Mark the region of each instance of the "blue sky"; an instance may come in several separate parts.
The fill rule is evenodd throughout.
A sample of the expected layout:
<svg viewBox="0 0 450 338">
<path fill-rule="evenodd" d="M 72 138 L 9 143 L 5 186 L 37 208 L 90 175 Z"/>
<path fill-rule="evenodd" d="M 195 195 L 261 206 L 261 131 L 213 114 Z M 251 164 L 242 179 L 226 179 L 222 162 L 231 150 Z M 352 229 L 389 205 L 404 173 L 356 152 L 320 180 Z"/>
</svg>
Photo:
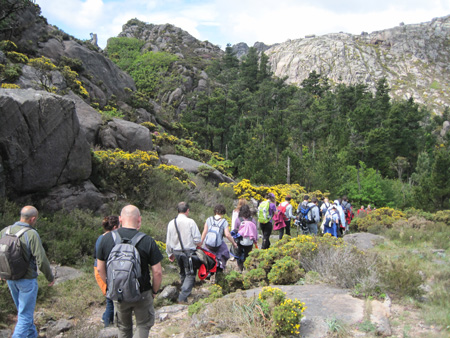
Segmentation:
<svg viewBox="0 0 450 338">
<path fill-rule="evenodd" d="M 207 40 L 224 48 L 227 43 L 235 44 L 243 41 L 251 46 L 258 41 L 268 44 L 280 43 L 290 39 L 298 39 L 310 34 L 322 35 L 341 31 L 358 35 L 363 31 L 370 32 L 394 27 L 400 23 L 411 24 L 430 21 L 435 17 L 450 15 L 450 0 L 444 0 L 270 0 L 117 0 L 36 0 L 48 22 L 56 26 L 79 39 L 90 39 L 90 33 L 97 33 L 99 46 L 104 48 L 108 38 L 117 36 L 122 30 L 122 25 L 134 17 L 146 23 L 159 24 L 169 23 L 181 28 L 200 40 Z"/>
</svg>

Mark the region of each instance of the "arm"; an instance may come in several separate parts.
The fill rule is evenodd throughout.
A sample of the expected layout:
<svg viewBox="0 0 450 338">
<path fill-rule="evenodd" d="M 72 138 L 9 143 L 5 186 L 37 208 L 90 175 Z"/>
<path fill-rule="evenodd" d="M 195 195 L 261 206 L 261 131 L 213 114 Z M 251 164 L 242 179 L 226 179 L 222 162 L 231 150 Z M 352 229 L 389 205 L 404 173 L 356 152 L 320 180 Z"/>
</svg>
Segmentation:
<svg viewBox="0 0 450 338">
<path fill-rule="evenodd" d="M 49 286 L 52 286 L 54 283 L 54 277 L 47 257 L 40 238 L 38 234 L 35 230 L 28 231 L 29 235 L 30 233 L 29 240 L 29 246 L 31 254 L 36 260 L 37 266 L 39 269 L 45 276 L 49 283 Z"/>
<path fill-rule="evenodd" d="M 205 222 L 203 231 L 201 237 L 201 244 L 199 245 L 202 245 L 205 239 L 206 235 L 208 231 L 208 227 L 207 222 Z"/>
<path fill-rule="evenodd" d="M 97 259 L 97 269 L 99 274 L 101 278 L 105 284 L 107 283 L 106 272 L 106 262 L 99 259 Z"/>
<path fill-rule="evenodd" d="M 152 266 L 151 265 L 153 279 L 152 284 L 153 291 L 153 296 L 155 296 L 155 295 L 160 288 L 162 280 L 162 270 L 161 263 L 158 263 Z"/>
<path fill-rule="evenodd" d="M 235 248 L 237 248 L 237 246 L 236 242 L 235 242 L 233 237 L 232 237 L 230 232 L 228 228 L 228 227 L 227 225 L 224 229 L 224 233 L 227 239 L 232 243 Z"/>
</svg>

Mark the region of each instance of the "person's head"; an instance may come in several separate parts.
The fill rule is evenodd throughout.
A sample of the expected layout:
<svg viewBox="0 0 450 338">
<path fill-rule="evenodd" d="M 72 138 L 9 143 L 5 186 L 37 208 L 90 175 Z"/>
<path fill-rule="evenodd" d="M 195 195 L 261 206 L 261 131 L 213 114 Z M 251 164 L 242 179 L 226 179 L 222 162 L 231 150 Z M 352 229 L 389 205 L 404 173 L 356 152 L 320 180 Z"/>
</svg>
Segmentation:
<svg viewBox="0 0 450 338">
<path fill-rule="evenodd" d="M 364 208 L 364 205 L 361 205 L 361 209 L 364 210 L 365 206 Z"/>
<path fill-rule="evenodd" d="M 324 198 L 324 203 L 329 203 L 329 198 L 327 197 Z"/>
<path fill-rule="evenodd" d="M 272 193 L 268 193 L 266 198 L 270 200 L 270 201 L 274 203 L 276 202 L 275 195 Z"/>
<path fill-rule="evenodd" d="M 318 199 L 315 197 L 314 196 L 311 200 L 312 203 L 317 204 L 318 203 Z"/>
<path fill-rule="evenodd" d="M 27 223 L 32 226 L 35 224 L 38 218 L 38 210 L 33 206 L 24 206 L 21 211 L 20 214 L 20 221 L 26 223 Z"/>
<path fill-rule="evenodd" d="M 219 215 L 222 216 L 226 214 L 226 210 L 225 206 L 221 204 L 217 204 L 214 208 L 214 213 L 215 215 Z"/>
<path fill-rule="evenodd" d="M 287 195 L 285 198 L 286 201 L 290 202 L 292 198 L 291 195 Z"/>
<path fill-rule="evenodd" d="M 239 211 L 240 210 L 242 206 L 247 204 L 247 200 L 243 198 L 242 198 L 238 200 L 238 203 L 236 209 L 237 210 Z"/>
<path fill-rule="evenodd" d="M 239 212 L 239 217 L 243 217 L 243 218 L 247 219 L 251 218 L 251 211 L 249 206 L 247 205 L 243 205 L 245 206 L 242 206 Z"/>
<path fill-rule="evenodd" d="M 344 201 L 348 202 L 348 198 L 347 195 L 343 195 L 345 196 L 342 196 L 342 201 Z"/>
<path fill-rule="evenodd" d="M 369 204 L 367 207 L 367 209 L 371 209 L 371 205 Z"/>
<path fill-rule="evenodd" d="M 102 226 L 105 232 L 111 231 L 117 229 L 119 226 L 120 225 L 119 216 L 112 215 L 112 216 L 105 216 L 102 222 Z"/>
<path fill-rule="evenodd" d="M 119 218 L 120 223 L 121 223 L 123 228 L 130 228 L 139 229 L 141 225 L 141 217 L 139 209 L 136 206 L 132 205 L 127 205 L 122 209 L 121 214 Z"/>
<path fill-rule="evenodd" d="M 304 195 L 303 200 L 304 201 L 309 201 L 309 196 L 308 195 Z"/>
<path fill-rule="evenodd" d="M 187 214 L 189 210 L 189 204 L 185 202 L 179 202 L 177 206 L 178 213 Z"/>
</svg>

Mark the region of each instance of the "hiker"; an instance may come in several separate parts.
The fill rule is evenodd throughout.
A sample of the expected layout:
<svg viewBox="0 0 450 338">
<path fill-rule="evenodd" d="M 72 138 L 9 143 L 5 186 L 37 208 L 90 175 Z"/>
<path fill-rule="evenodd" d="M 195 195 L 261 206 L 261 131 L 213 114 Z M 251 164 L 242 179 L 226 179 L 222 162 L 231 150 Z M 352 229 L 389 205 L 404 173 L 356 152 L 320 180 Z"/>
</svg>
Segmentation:
<svg viewBox="0 0 450 338">
<path fill-rule="evenodd" d="M 38 219 L 38 212 L 36 208 L 32 206 L 24 206 L 20 213 L 20 221 L 16 222 L 12 225 L 3 229 L 0 233 L 1 239 L 8 234 L 16 235 L 18 233 L 21 248 L 26 254 L 26 258 L 23 271 L 19 272 L 21 276 L 14 279 L 7 278 L 7 282 L 9 289 L 17 310 L 18 310 L 17 321 L 12 337 L 14 338 L 33 337 L 38 337 L 38 333 L 33 319 L 38 291 L 37 272 L 38 268 L 44 275 L 49 283 L 48 286 L 54 286 L 55 279 L 53 274 L 39 235 L 33 227 Z M 3 274 L 1 270 L 3 278 L 6 278 Z"/>
<path fill-rule="evenodd" d="M 119 338 L 133 338 L 133 311 L 135 316 L 136 330 L 134 337 L 148 337 L 150 329 L 154 324 L 155 318 L 155 313 L 153 301 L 159 290 L 162 279 L 162 271 L 161 262 L 163 257 L 154 239 L 151 237 L 139 231 L 142 219 L 139 209 L 135 206 L 131 205 L 127 205 L 121 211 L 119 219 L 121 227 L 104 235 L 99 244 L 97 252 L 97 268 L 100 276 L 107 285 L 108 289 L 107 295 L 111 296 L 115 292 L 120 293 L 117 300 L 113 298 L 116 315 L 116 324 L 119 330 Z M 130 242 L 134 247 L 133 249 L 140 259 L 140 266 L 141 274 L 138 279 L 139 291 L 140 294 L 138 300 L 129 301 L 126 296 L 120 297 L 121 289 L 116 289 L 118 282 L 116 276 L 117 270 L 113 269 L 112 261 L 113 253 L 119 248 L 129 247 Z M 153 282 L 151 279 L 149 265 L 151 267 Z M 140 238 L 135 244 L 133 238 Z M 137 263 L 139 259 L 133 262 Z"/>
<path fill-rule="evenodd" d="M 279 232 L 279 237 L 280 241 L 284 236 L 284 232 L 286 231 L 286 235 L 292 236 L 291 235 L 290 229 L 291 231 L 291 219 L 297 218 L 293 215 L 292 210 L 292 206 L 290 202 L 292 198 L 289 194 L 285 197 L 285 201 L 284 201 L 278 206 L 278 210 L 284 213 L 284 215 L 285 227 L 280 229 Z"/>
<path fill-rule="evenodd" d="M 239 213 L 242 206 L 247 204 L 247 200 L 243 198 L 242 198 L 238 200 L 238 202 L 237 207 L 233 210 L 232 215 L 231 223 L 233 226 L 236 220 L 239 216 Z"/>
<path fill-rule="evenodd" d="M 301 225 L 303 234 L 310 234 L 317 235 L 317 225 L 320 220 L 320 215 L 318 205 L 318 201 L 316 197 L 313 197 L 311 202 L 309 202 L 309 195 L 304 195 L 302 203 L 297 208 L 298 219 Z"/>
<path fill-rule="evenodd" d="M 98 249 L 100 243 L 105 234 L 109 233 L 111 231 L 118 229 L 120 224 L 118 216 L 107 216 L 102 220 L 102 225 L 104 233 L 98 237 L 95 244 L 94 255 L 94 272 L 95 278 L 104 296 L 106 296 L 107 286 L 103 281 L 100 276 L 98 272 L 97 265 L 97 258 L 96 253 Z M 113 302 L 110 298 L 106 297 L 106 309 L 102 316 L 102 321 L 106 327 L 113 323 L 114 317 L 114 306 Z"/>
<path fill-rule="evenodd" d="M 227 262 L 230 257 L 230 253 L 228 249 L 227 245 L 223 239 L 224 236 L 230 241 L 235 248 L 239 248 L 238 247 L 230 233 L 227 220 L 223 217 L 226 213 L 225 205 L 219 204 L 214 207 L 214 216 L 210 217 L 206 220 L 201 238 L 201 241 L 209 251 L 215 255 L 218 263 L 218 268 L 217 272 L 220 272 L 224 270 Z"/>
<path fill-rule="evenodd" d="M 372 205 L 368 204 L 366 211 L 367 214 L 371 212 L 372 210 L 371 206 Z"/>
<path fill-rule="evenodd" d="M 331 204 L 328 197 L 325 197 L 323 202 L 321 206 L 320 207 L 321 216 L 323 216 L 324 217 L 326 213 L 331 206 Z"/>
<path fill-rule="evenodd" d="M 341 205 L 344 211 L 345 216 L 346 220 L 346 229 L 344 229 L 348 232 L 351 221 L 353 218 L 354 217 L 353 210 L 352 206 L 348 200 L 347 196 L 345 194 L 342 198 L 342 201 Z"/>
<path fill-rule="evenodd" d="M 188 217 L 190 211 L 188 203 L 184 202 L 180 202 L 177 207 L 178 215 L 175 219 L 170 221 L 167 228 L 166 249 L 169 259 L 172 262 L 176 260 L 180 269 L 181 289 L 178 299 L 178 303 L 186 303 L 189 296 L 195 283 L 195 278 L 197 271 L 195 266 L 191 268 L 189 265 L 188 256 L 196 251 L 196 247 L 201 245 L 201 234 L 195 221 Z"/>
<path fill-rule="evenodd" d="M 324 228 L 324 234 L 329 233 L 334 237 L 338 237 L 338 230 L 337 230 L 339 226 L 340 220 L 339 212 L 338 212 L 336 204 L 333 203 L 330 208 L 326 211 L 324 219 L 322 224 Z"/>
<path fill-rule="evenodd" d="M 335 200 L 334 203 L 339 214 L 339 226 L 337 229 L 338 237 L 342 237 L 343 235 L 342 229 L 346 230 L 346 222 L 345 213 L 341 205 L 340 204 L 340 200 Z"/>
<path fill-rule="evenodd" d="M 362 206 L 361 204 L 361 208 L 357 210 L 357 216 L 360 217 L 360 212 L 362 217 L 363 216 L 366 215 L 366 211 L 363 204 Z"/>
<path fill-rule="evenodd" d="M 238 246 L 237 254 L 236 256 L 238 267 L 241 272 L 243 271 L 243 266 L 246 259 L 253 248 L 253 244 L 257 247 L 258 234 L 256 225 L 256 221 L 253 217 L 249 206 L 245 205 L 241 207 L 238 219 L 234 222 L 232 234 L 237 233 L 236 237 L 233 236 Z"/>
<path fill-rule="evenodd" d="M 272 220 L 273 216 L 277 213 L 275 195 L 272 193 L 268 193 L 265 201 L 261 202 L 258 208 L 258 219 L 263 236 L 262 249 L 268 249 L 270 246 L 270 237 L 272 230 L 273 225 Z"/>
</svg>

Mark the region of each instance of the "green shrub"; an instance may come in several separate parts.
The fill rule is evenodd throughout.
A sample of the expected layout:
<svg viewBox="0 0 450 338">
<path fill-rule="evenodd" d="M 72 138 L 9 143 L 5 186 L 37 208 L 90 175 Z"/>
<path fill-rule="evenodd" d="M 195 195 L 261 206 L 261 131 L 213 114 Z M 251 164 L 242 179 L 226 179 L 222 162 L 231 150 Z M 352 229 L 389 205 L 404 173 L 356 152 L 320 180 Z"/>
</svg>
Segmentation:
<svg viewBox="0 0 450 338">
<path fill-rule="evenodd" d="M 403 261 L 399 261 L 387 260 L 380 263 L 379 270 L 381 283 L 384 285 L 385 289 L 400 297 L 416 297 L 420 296 L 424 293 L 420 287 L 422 283 L 422 278 L 419 273 L 417 265 L 412 263 L 408 264 Z"/>
<path fill-rule="evenodd" d="M 81 60 L 77 58 L 70 58 L 65 56 L 61 56 L 59 65 L 61 66 L 59 67 L 67 66 L 73 71 L 74 71 L 78 73 L 82 71 L 83 69 L 83 64 Z"/>
<path fill-rule="evenodd" d="M 243 280 L 243 288 L 248 289 L 254 286 L 256 286 L 266 279 L 266 273 L 264 269 L 260 268 L 256 268 L 251 270 L 246 273 L 245 274 Z"/>
<path fill-rule="evenodd" d="M 229 290 L 235 291 L 235 290 L 244 288 L 243 287 L 243 278 L 242 274 L 234 270 L 233 270 L 225 276 L 225 279 L 228 284 Z"/>
<path fill-rule="evenodd" d="M 267 276 L 270 284 L 292 284 L 296 283 L 299 279 L 305 275 L 304 270 L 300 268 L 299 261 L 294 259 L 290 256 L 286 256 L 280 260 L 277 260 L 270 271 Z"/>
<path fill-rule="evenodd" d="M 6 55 L 9 60 L 14 63 L 20 63 L 24 64 L 28 63 L 28 57 L 25 55 L 24 54 L 13 51 L 9 51 L 11 52 L 7 52 Z"/>
</svg>

